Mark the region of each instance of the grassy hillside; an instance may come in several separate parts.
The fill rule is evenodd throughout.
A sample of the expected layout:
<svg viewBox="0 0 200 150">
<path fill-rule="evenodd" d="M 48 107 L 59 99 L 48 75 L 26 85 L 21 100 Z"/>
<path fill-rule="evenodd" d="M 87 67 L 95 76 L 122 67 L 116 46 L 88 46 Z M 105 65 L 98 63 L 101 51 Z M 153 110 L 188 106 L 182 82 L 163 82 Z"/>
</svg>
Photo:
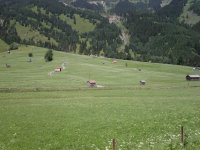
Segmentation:
<svg viewBox="0 0 200 150">
<path fill-rule="evenodd" d="M 98 84 L 105 86 L 107 88 L 124 87 L 131 88 L 140 87 L 138 84 L 139 80 L 143 79 L 150 83 L 145 87 L 151 87 L 156 88 L 160 87 L 183 86 L 187 86 L 188 82 L 185 82 L 185 75 L 191 73 L 192 68 L 188 67 L 175 66 L 149 63 L 132 62 L 134 61 L 128 62 L 128 66 L 126 69 L 125 65 L 126 61 L 120 60 L 115 64 L 112 63 L 112 59 L 99 58 L 95 58 L 86 56 L 82 56 L 70 54 L 66 54 L 61 52 L 54 52 L 54 62 L 46 63 L 43 58 L 46 51 L 45 49 L 33 47 L 22 47 L 17 51 L 12 51 L 12 55 L 6 55 L 4 54 L 1 60 L 1 64 L 9 64 L 12 66 L 10 69 L 6 68 L 1 68 L 1 88 L 15 88 L 24 89 L 29 88 L 33 89 L 37 88 L 52 89 L 57 89 L 86 88 L 86 82 L 89 78 L 97 80 Z M 58 73 L 51 77 L 47 76 L 49 72 L 55 70 L 53 69 L 63 64 L 61 63 L 66 63 L 66 69 L 62 73 Z M 29 52 L 32 52 L 34 56 L 32 63 L 27 62 Z M 16 85 L 17 84 L 10 81 L 12 78 L 18 80 L 20 84 Z M 35 79 L 34 83 L 30 80 Z M 138 71 L 139 67 L 142 71 Z M 23 75 L 20 73 L 23 72 Z"/>
<path fill-rule="evenodd" d="M 46 10 L 43 8 L 38 7 L 36 6 L 32 6 L 31 9 L 34 13 L 39 14 L 39 12 L 43 15 L 47 15 Z M 48 14 L 51 15 L 51 13 Z M 28 8 L 28 7 L 27 6 L 27 8 Z"/>
<path fill-rule="evenodd" d="M 136 62 L 130 61 L 117 60 L 117 63 L 112 63 L 112 59 L 76 55 L 54 51 L 54 60 L 48 63 L 44 61 L 44 55 L 47 49 L 32 47 L 20 47 L 19 50 L 13 51 L 9 55 L 5 52 L 0 54 L 0 90 L 0 149 L 20 150 L 31 149 L 85 149 L 89 150 L 98 149 L 111 149 L 111 142 L 114 137 L 117 141 L 117 149 L 127 150 L 128 149 L 156 150 L 165 149 L 181 149 L 180 140 L 180 126 L 183 125 L 187 135 L 185 149 L 197 149 L 200 145 L 200 137 L 199 123 L 200 125 L 199 81 L 195 82 L 189 82 L 185 81 L 185 74 L 195 74 L 190 67 Z M 95 79 L 98 85 L 105 87 L 92 89 L 87 87 L 86 82 L 89 79 Z M 49 77 L 48 73 L 58 67 L 65 63 L 66 69 Z M 147 80 L 147 84 L 143 86 L 138 85 L 141 79 Z M 28 53 L 33 52 L 32 62 L 28 62 Z M 4 66 L 6 63 L 11 65 L 10 69 Z"/>
<path fill-rule="evenodd" d="M 19 22 L 16 22 L 16 25 L 15 25 L 17 33 L 21 40 L 26 40 L 33 39 L 34 42 L 43 41 L 43 42 L 47 42 L 51 43 L 55 45 L 59 45 L 58 44 L 53 38 L 47 39 L 49 38 L 39 33 L 41 32 L 38 31 L 33 29 L 29 26 L 26 27 L 21 25 Z"/>
<path fill-rule="evenodd" d="M 0 40 L 0 52 L 2 52 L 6 51 L 9 47 L 10 46 L 1 39 Z"/>
<path fill-rule="evenodd" d="M 90 32 L 94 30 L 96 26 L 94 25 L 96 24 L 89 23 L 91 22 L 87 19 L 83 19 L 85 18 L 80 17 L 80 15 L 75 14 L 74 17 L 74 19 L 70 19 L 72 18 L 65 16 L 63 13 L 61 16 L 60 14 L 60 19 L 64 21 L 72 27 L 72 29 L 73 29 L 81 33 L 88 32 Z"/>
<path fill-rule="evenodd" d="M 61 2 L 55 1 L 50 1 L 42 0 L 38 1 L 32 0 L 10 0 L 8 1 L 2 1 L 0 5 L 3 9 L 0 10 L 1 17 L 0 18 L 1 24 L 4 24 L 4 26 L 0 25 L 1 29 L 1 33 L 0 38 L 10 44 L 14 42 L 21 44 L 27 45 L 31 45 L 48 48 L 54 49 L 59 51 L 72 52 L 77 52 L 88 55 L 92 54 L 99 55 L 100 51 L 103 51 L 104 56 L 114 57 L 112 56 L 117 54 L 116 48 L 121 44 L 120 35 L 120 29 L 114 24 L 109 24 L 108 19 L 103 17 L 97 12 L 92 12 L 88 10 L 83 10 L 77 9 L 73 7 L 63 5 Z"/>
</svg>

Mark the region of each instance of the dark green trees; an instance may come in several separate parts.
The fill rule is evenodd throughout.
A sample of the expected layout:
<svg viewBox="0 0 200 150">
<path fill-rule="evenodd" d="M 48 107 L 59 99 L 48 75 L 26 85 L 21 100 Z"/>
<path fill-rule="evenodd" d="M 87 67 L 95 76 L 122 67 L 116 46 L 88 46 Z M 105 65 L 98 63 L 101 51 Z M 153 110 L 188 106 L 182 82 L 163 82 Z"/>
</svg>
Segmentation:
<svg viewBox="0 0 200 150">
<path fill-rule="evenodd" d="M 34 55 L 30 52 L 29 54 L 28 52 L 29 62 L 32 62 L 32 59 L 31 59 L 33 56 Z"/>
<path fill-rule="evenodd" d="M 46 62 L 49 62 L 53 60 L 53 51 L 52 50 L 48 50 L 45 54 L 44 58 Z"/>
</svg>

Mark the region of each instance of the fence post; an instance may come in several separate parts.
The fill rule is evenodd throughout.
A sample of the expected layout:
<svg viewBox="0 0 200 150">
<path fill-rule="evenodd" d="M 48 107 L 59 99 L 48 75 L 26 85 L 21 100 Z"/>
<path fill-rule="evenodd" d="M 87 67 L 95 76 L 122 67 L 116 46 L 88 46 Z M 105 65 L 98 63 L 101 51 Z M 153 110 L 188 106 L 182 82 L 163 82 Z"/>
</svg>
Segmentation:
<svg viewBox="0 0 200 150">
<path fill-rule="evenodd" d="M 113 150 L 116 150 L 116 143 L 115 139 L 114 138 L 112 142 L 113 148 Z"/>
<path fill-rule="evenodd" d="M 184 130 L 182 125 L 181 127 L 181 142 L 184 147 Z"/>
</svg>

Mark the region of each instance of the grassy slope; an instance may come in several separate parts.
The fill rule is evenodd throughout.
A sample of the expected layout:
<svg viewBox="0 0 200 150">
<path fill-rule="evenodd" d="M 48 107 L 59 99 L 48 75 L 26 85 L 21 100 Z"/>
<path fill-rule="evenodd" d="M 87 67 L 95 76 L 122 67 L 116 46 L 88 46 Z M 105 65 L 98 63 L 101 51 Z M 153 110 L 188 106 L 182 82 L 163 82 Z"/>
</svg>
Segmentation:
<svg viewBox="0 0 200 150">
<path fill-rule="evenodd" d="M 76 22 L 76 24 L 74 24 L 74 20 L 68 17 L 63 14 L 64 15 L 60 15 L 60 20 L 61 18 L 64 22 L 65 20 L 67 24 L 71 25 L 72 29 L 73 29 L 81 33 L 93 31 L 94 30 L 96 26 L 94 24 L 90 23 L 88 19 L 81 18 L 79 15 L 75 14 Z"/>
<path fill-rule="evenodd" d="M 67 54 L 60 52 L 55 52 L 54 61 L 49 63 L 45 63 L 43 58 L 45 52 L 42 48 L 28 47 L 28 48 L 22 46 L 21 50 L 12 52 L 12 55 L 3 55 L 6 57 L 2 57 L 1 62 L 3 64 L 7 63 L 12 65 L 12 67 L 9 71 L 7 68 L 1 68 L 0 71 L 2 72 L 0 80 L 1 80 L 1 87 L 12 88 L 43 88 L 60 89 L 85 87 L 85 83 L 89 77 L 97 80 L 100 85 L 103 85 L 108 88 L 123 87 L 127 87 L 132 88 L 139 87 L 138 84 L 139 80 L 143 79 L 150 83 L 145 87 L 152 87 L 156 88 L 160 87 L 177 86 L 188 86 L 184 79 L 186 74 L 190 73 L 192 69 L 190 67 L 186 67 L 167 65 L 156 64 L 135 62 L 128 62 L 128 68 L 125 68 L 125 61 L 119 60 L 117 64 L 112 64 L 112 59 L 99 58 L 95 58 L 84 56 L 80 56 L 71 54 Z M 52 71 L 56 67 L 60 66 L 64 61 L 70 67 L 61 74 L 56 74 L 51 78 L 47 81 L 47 77 L 48 72 Z M 29 59 L 27 57 L 29 52 L 32 52 L 34 56 L 33 61 L 32 63 L 25 62 Z M 10 81 L 13 77 L 17 78 L 20 82 L 19 86 Z M 35 77 L 34 83 L 30 83 L 26 81 L 28 81 L 33 79 Z M 136 69 L 141 67 L 142 71 L 141 72 Z M 104 61 L 105 65 L 101 65 Z M 24 75 L 21 74 L 22 71 Z"/>
<path fill-rule="evenodd" d="M 186 148 L 197 149 L 200 145 L 200 132 L 199 127 L 200 103 L 199 82 L 187 82 L 184 78 L 187 73 L 192 73 L 190 67 L 135 62 L 119 60 L 116 64 L 113 64 L 111 59 L 100 58 L 96 58 L 58 52 L 54 52 L 54 62 L 45 63 L 43 57 L 46 49 L 31 47 L 21 47 L 19 51 L 14 51 L 10 54 L 4 53 L 0 54 L 0 64 L 10 63 L 11 68 L 0 67 L 0 86 L 1 90 L 0 103 L 0 149 L 85 149 L 89 150 L 110 148 L 112 138 L 116 138 L 118 149 L 150 149 L 150 147 L 157 150 L 170 148 L 171 146 L 180 149 L 179 140 L 179 133 L 180 125 L 184 125 L 188 137 L 187 140 L 188 144 Z M 99 85 L 106 86 L 102 89 L 88 89 L 85 83 L 90 78 L 95 79 Z M 50 77 L 47 74 L 56 67 L 61 65 L 65 61 L 67 65 L 65 70 Z M 140 87 L 137 82 L 144 78 L 147 82 L 146 86 Z M 32 63 L 27 62 L 27 57 L 29 52 L 33 53 Z M 12 88 L 13 92 L 6 93 L 4 88 Z M 125 62 L 129 64 L 125 68 Z M 139 67 L 143 71 L 138 71 Z"/>
<path fill-rule="evenodd" d="M 0 52 L 2 52 L 6 51 L 9 47 L 10 46 L 1 39 L 0 40 Z"/>
<path fill-rule="evenodd" d="M 36 41 L 40 40 L 44 42 L 46 41 L 49 42 L 48 37 L 45 36 L 39 33 L 40 32 L 32 29 L 30 28 L 32 27 L 26 27 L 21 25 L 20 23 L 16 22 L 16 29 L 19 36 L 22 40 L 27 39 L 34 39 L 32 40 Z M 50 43 L 52 43 L 56 45 L 59 44 L 52 38 L 50 38 Z"/>
<path fill-rule="evenodd" d="M 41 14 L 46 15 L 47 15 L 46 10 L 44 8 L 40 8 L 36 6 L 29 6 L 34 13 L 38 14 L 39 12 L 38 11 L 42 12 L 41 13 Z M 51 15 L 50 11 L 48 15 L 51 16 L 52 14 Z"/>
</svg>

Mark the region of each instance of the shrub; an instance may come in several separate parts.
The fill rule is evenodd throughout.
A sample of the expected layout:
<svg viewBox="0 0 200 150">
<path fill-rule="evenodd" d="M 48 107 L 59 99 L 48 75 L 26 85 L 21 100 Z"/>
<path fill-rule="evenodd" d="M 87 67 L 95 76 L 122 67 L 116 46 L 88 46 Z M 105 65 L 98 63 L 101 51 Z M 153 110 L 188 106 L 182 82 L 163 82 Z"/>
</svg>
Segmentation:
<svg viewBox="0 0 200 150">
<path fill-rule="evenodd" d="M 28 53 L 28 57 L 33 57 L 33 54 L 32 53 Z"/>
<path fill-rule="evenodd" d="M 10 45 L 9 50 L 14 50 L 18 49 L 19 45 L 20 44 L 14 42 Z"/>
<path fill-rule="evenodd" d="M 53 59 L 53 51 L 52 50 L 48 50 L 45 54 L 44 58 L 46 62 L 52 61 Z"/>
</svg>

